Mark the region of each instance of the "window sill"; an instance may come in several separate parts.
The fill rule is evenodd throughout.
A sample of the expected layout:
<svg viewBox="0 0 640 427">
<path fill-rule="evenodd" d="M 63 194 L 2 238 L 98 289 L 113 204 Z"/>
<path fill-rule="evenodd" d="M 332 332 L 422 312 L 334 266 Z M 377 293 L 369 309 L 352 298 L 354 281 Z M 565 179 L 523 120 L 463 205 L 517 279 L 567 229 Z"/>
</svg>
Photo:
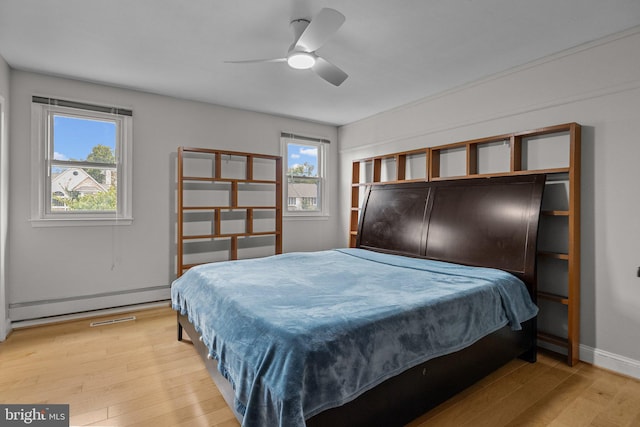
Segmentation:
<svg viewBox="0 0 640 427">
<path fill-rule="evenodd" d="M 330 216 L 326 214 L 318 213 L 309 214 L 308 212 L 304 214 L 283 214 L 283 221 L 287 221 L 292 220 L 292 221 L 321 220 L 328 220 Z"/>
<path fill-rule="evenodd" d="M 133 221 L 133 218 L 127 218 L 114 219 L 106 218 L 49 218 L 43 219 L 39 218 L 30 220 L 32 227 L 38 228 L 43 227 L 75 227 L 79 226 L 83 227 L 106 226 L 122 226 L 131 225 Z"/>
</svg>

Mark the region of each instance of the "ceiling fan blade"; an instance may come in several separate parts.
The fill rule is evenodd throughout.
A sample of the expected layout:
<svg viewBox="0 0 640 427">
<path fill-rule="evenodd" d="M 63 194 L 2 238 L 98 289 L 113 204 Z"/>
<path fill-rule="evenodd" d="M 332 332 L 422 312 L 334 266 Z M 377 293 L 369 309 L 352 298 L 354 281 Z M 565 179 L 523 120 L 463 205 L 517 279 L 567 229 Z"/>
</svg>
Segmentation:
<svg viewBox="0 0 640 427">
<path fill-rule="evenodd" d="M 271 59 L 258 59 L 250 60 L 230 61 L 223 61 L 226 63 L 270 63 L 285 62 L 288 60 L 285 58 L 275 58 Z"/>
<path fill-rule="evenodd" d="M 324 59 L 318 56 L 314 65 L 312 68 L 315 73 L 328 82 L 336 86 L 340 86 L 348 76 L 345 72 L 333 64 Z"/>
<path fill-rule="evenodd" d="M 294 47 L 310 52 L 315 51 L 323 45 L 327 39 L 337 31 L 342 25 L 345 20 L 345 16 L 336 10 L 328 8 L 324 8 L 314 17 L 297 41 Z"/>
</svg>

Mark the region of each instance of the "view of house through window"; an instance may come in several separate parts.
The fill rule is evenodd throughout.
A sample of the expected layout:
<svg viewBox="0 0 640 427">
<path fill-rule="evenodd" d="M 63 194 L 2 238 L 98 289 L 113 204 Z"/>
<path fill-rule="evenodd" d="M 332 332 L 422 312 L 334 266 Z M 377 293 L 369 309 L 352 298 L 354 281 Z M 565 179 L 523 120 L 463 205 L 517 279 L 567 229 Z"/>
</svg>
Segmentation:
<svg viewBox="0 0 640 427">
<path fill-rule="evenodd" d="M 90 119 L 79 116 L 53 114 L 51 138 L 49 147 L 50 171 L 50 212 L 85 212 L 89 211 L 112 212 L 117 211 L 117 188 L 118 182 L 116 156 L 117 136 L 117 125 L 116 121 Z"/>
<path fill-rule="evenodd" d="M 319 145 L 310 143 L 309 144 L 303 143 L 298 140 L 292 140 L 295 142 L 287 142 L 287 211 L 321 211 L 321 197 L 322 175 L 319 167 L 321 160 L 321 150 Z"/>
</svg>

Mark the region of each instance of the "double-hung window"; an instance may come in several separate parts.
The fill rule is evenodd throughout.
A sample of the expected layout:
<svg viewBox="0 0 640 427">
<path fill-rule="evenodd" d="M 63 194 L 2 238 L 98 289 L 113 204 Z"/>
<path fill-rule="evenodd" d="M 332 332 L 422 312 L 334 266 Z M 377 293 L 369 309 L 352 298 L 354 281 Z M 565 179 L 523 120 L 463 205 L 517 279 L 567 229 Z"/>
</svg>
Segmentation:
<svg viewBox="0 0 640 427">
<path fill-rule="evenodd" d="M 285 177 L 284 181 L 286 184 L 283 190 L 286 206 L 284 211 L 285 215 L 318 216 L 326 216 L 328 209 L 326 200 L 326 162 L 329 140 L 296 135 L 288 133 L 281 133 L 281 140 L 283 156 L 285 162 L 284 173 Z"/>
<path fill-rule="evenodd" d="M 132 220 L 131 192 L 132 110 L 33 96 L 32 104 L 32 223 L 37 226 L 60 225 L 97 225 L 130 224 Z"/>
</svg>

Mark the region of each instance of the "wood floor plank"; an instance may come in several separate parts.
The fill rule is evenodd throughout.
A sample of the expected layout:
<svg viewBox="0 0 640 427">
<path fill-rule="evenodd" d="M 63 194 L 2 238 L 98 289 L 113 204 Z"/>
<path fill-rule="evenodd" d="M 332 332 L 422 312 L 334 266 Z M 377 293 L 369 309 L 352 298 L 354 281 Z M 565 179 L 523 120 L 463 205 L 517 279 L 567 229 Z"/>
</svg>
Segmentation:
<svg viewBox="0 0 640 427">
<path fill-rule="evenodd" d="M 525 411 L 557 387 L 566 376 L 562 370 L 552 367 L 537 376 L 523 386 L 515 390 L 504 399 L 499 402 L 493 402 L 489 405 L 480 413 L 464 424 L 466 425 L 480 427 L 492 427 L 498 425 L 502 426 L 507 425 L 511 422 L 521 413 Z"/>
<path fill-rule="evenodd" d="M 509 427 L 531 427 L 535 426 L 548 425 L 557 420 L 565 415 L 571 417 L 570 413 L 576 411 L 576 402 L 581 394 L 583 394 L 593 383 L 593 379 L 584 377 L 577 374 L 569 373 L 565 380 L 560 383 L 554 390 L 543 397 L 534 404 L 522 412 L 506 425 Z"/>
<path fill-rule="evenodd" d="M 208 376 L 208 373 L 204 370 L 183 376 L 177 379 L 175 383 L 167 385 L 163 385 L 160 379 L 156 382 L 140 382 L 136 380 L 129 382 L 122 383 L 115 387 L 110 388 L 106 390 L 97 389 L 91 392 L 85 393 L 80 393 L 69 397 L 67 402 L 72 409 L 72 413 L 79 414 L 90 412 L 103 407 L 109 407 L 132 400 L 165 387 L 169 388 L 186 384 L 195 383 L 199 381 L 208 381 L 213 384 Z M 216 394 L 218 390 L 214 389 L 210 391 L 212 396 Z"/>
<path fill-rule="evenodd" d="M 173 427 L 181 423 L 186 423 L 193 426 L 193 419 L 202 415 L 218 411 L 227 407 L 226 403 L 220 395 L 218 398 L 215 398 L 203 400 L 170 412 L 163 415 L 157 415 L 132 425 L 142 427 L 149 425 L 160 427 Z"/>
<path fill-rule="evenodd" d="M 562 411 L 553 421 L 555 424 L 564 426 L 573 427 L 587 426 L 591 424 L 594 419 L 599 413 L 605 409 L 605 407 L 593 403 L 583 397 L 579 397 Z"/>
<path fill-rule="evenodd" d="M 108 408 L 103 407 L 96 410 L 88 412 L 75 414 L 70 415 L 70 425 L 79 426 L 83 426 L 93 424 L 100 421 L 108 419 Z"/>
<path fill-rule="evenodd" d="M 134 412 L 142 408 L 156 405 L 160 403 L 191 395 L 196 396 L 200 396 L 204 399 L 214 397 L 220 401 L 221 395 L 215 391 L 211 394 L 211 382 L 206 379 L 186 384 L 182 384 L 178 386 L 164 389 L 158 389 L 142 396 L 112 404 L 108 407 L 109 417 L 119 416 L 129 412 Z"/>
<path fill-rule="evenodd" d="M 599 413 L 593 420 L 592 425 L 601 426 L 607 426 L 611 425 L 618 426 L 626 426 L 631 424 L 640 411 L 640 394 L 629 379 L 618 391 L 612 399 L 610 403 L 605 410 Z"/>
<path fill-rule="evenodd" d="M 238 427 L 239 423 L 213 383 L 191 343 L 176 341 L 176 314 L 167 307 L 135 313 L 136 320 L 91 328 L 87 319 L 14 331 L 0 347 L 0 403 L 69 403 L 72 425 L 162 426 L 199 426 Z M 574 427 L 590 425 L 601 427 L 640 427 L 640 381 L 603 370 L 583 363 L 570 367 L 560 358 L 542 352 L 535 364 L 514 360 L 411 423 L 408 427 L 485 426 L 532 427 L 543 426 Z M 124 317 L 120 314 L 106 318 Z"/>
<path fill-rule="evenodd" d="M 202 415 L 182 421 L 175 426 L 179 427 L 233 427 L 238 427 L 240 425 L 230 408 L 227 407 L 212 411 Z"/>
</svg>

